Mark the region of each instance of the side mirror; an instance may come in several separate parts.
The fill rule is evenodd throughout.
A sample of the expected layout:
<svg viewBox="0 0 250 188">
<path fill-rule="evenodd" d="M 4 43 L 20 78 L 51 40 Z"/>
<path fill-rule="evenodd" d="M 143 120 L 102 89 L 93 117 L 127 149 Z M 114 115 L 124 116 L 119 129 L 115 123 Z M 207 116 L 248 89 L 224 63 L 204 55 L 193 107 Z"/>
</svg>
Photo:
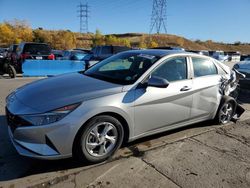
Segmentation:
<svg viewBox="0 0 250 188">
<path fill-rule="evenodd" d="M 167 88 L 169 84 L 169 83 L 166 79 L 159 77 L 153 76 L 150 78 L 149 79 L 147 83 L 147 86 L 162 88 Z"/>
</svg>

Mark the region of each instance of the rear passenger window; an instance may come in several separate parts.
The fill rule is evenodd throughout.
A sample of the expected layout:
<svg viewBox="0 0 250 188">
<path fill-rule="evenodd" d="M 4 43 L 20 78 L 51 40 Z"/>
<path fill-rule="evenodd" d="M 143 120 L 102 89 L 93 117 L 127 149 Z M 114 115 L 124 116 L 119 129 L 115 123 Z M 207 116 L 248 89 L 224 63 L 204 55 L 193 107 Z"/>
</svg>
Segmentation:
<svg viewBox="0 0 250 188">
<path fill-rule="evenodd" d="M 184 57 L 175 57 L 167 60 L 154 71 L 151 75 L 163 78 L 171 82 L 171 81 L 175 81 L 187 79 L 187 65 L 186 58 Z"/>
<path fill-rule="evenodd" d="M 218 74 L 218 71 L 216 67 L 213 62 L 208 59 L 203 58 L 199 58 L 193 57 L 192 58 L 194 73 L 194 77 L 198 77 L 210 75 L 214 75 Z"/>
</svg>

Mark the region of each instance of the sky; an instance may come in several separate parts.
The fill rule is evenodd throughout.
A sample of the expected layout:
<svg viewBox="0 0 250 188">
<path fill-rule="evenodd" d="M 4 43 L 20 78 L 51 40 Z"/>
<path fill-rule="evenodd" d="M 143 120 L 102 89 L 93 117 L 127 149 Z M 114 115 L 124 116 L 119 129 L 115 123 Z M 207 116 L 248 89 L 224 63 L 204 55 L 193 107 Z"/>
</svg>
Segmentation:
<svg viewBox="0 0 250 188">
<path fill-rule="evenodd" d="M 177 35 L 193 40 L 211 40 L 219 42 L 232 43 L 238 41 L 250 43 L 250 0 L 167 0 L 167 33 Z M 104 34 L 125 33 L 132 32 L 149 33 L 150 29 L 150 23 L 153 0 L 82 0 L 81 3 L 86 3 L 90 6 L 89 31 L 94 33 L 97 28 Z M 47 29 L 55 30 L 64 29 L 79 32 L 79 19 L 77 16 L 77 6 L 81 0 L 0 0 L 0 23 L 4 21 L 10 21 L 14 19 L 27 20 L 33 29 L 40 27 Z"/>
</svg>

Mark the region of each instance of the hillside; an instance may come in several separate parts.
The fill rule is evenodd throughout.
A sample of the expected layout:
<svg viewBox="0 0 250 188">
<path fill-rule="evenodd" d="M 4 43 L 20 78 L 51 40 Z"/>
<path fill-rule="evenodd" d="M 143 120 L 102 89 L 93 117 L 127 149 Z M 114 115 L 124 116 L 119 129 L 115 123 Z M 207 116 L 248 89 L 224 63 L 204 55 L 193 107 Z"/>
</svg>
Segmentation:
<svg viewBox="0 0 250 188">
<path fill-rule="evenodd" d="M 150 41 L 150 40 L 155 42 L 160 46 L 167 46 L 180 47 L 184 48 L 188 50 L 222 50 L 227 52 L 234 51 L 238 51 L 242 53 L 243 54 L 250 54 L 250 44 L 242 44 L 239 42 L 233 43 L 235 44 L 230 44 L 214 42 L 210 40 L 206 41 L 194 41 L 186 39 L 186 38 L 174 35 L 166 34 L 152 35 L 146 34 L 132 33 L 129 33 L 125 34 L 115 34 L 113 35 L 119 38 L 125 38 L 129 40 L 132 46 L 139 46 L 140 42 L 140 41 L 144 40 L 146 41 Z"/>
<path fill-rule="evenodd" d="M 0 23 L 0 47 L 7 47 L 12 44 L 17 44 L 21 42 L 38 42 L 47 43 L 51 45 L 53 49 L 63 49 L 84 48 L 90 48 L 97 45 L 123 45 L 142 48 L 163 47 L 165 46 L 180 47 L 184 48 L 188 50 L 222 50 L 227 52 L 232 51 L 238 51 L 244 54 L 250 54 L 250 43 L 244 44 L 237 42 L 233 44 L 229 44 L 214 42 L 212 40 L 204 41 L 199 40 L 195 41 L 189 40 L 183 37 L 167 34 L 154 34 L 134 33 L 116 34 L 102 35 L 98 29 L 95 33 L 82 34 L 68 30 L 46 30 L 42 28 L 32 29 L 25 21 L 15 20 L 12 22 L 8 22 Z"/>
</svg>

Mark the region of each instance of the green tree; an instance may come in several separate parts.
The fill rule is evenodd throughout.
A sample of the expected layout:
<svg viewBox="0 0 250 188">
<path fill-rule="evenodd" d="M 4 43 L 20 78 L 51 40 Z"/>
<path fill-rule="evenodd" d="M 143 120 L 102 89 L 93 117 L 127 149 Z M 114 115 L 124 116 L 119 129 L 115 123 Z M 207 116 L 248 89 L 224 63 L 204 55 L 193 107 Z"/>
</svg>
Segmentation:
<svg viewBox="0 0 250 188">
<path fill-rule="evenodd" d="M 61 31 L 56 32 L 52 34 L 52 40 L 51 42 L 52 48 L 65 50 L 67 49 L 71 49 L 76 47 L 76 40 L 75 36 L 72 32 L 60 30 Z"/>
<path fill-rule="evenodd" d="M 105 44 L 108 45 L 118 45 L 119 41 L 117 38 L 117 37 L 110 35 L 109 35 L 105 37 Z"/>
<path fill-rule="evenodd" d="M 49 37 L 50 35 L 44 31 L 40 29 L 37 29 L 33 31 L 33 42 L 46 43 L 50 42 L 49 41 Z"/>
<path fill-rule="evenodd" d="M 93 36 L 92 40 L 93 46 L 104 45 L 105 45 L 105 37 L 101 34 L 100 30 L 97 29 L 94 36 Z"/>
</svg>

